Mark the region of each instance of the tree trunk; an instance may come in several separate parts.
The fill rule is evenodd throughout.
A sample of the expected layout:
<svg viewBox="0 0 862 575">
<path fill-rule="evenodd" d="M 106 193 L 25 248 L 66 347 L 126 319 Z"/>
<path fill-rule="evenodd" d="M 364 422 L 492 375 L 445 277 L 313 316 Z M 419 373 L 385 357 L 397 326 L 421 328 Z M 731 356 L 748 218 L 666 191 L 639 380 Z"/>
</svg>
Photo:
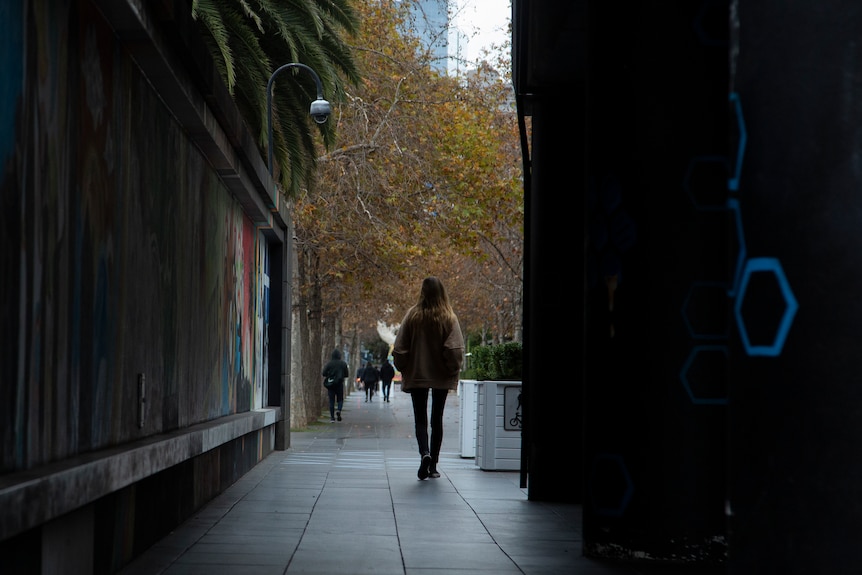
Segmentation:
<svg viewBox="0 0 862 575">
<path fill-rule="evenodd" d="M 290 428 L 302 428 L 307 425 L 308 419 L 302 373 L 302 354 L 304 338 L 302 334 L 302 320 L 305 316 L 306 305 L 305 298 L 299 288 L 304 271 L 299 268 L 304 268 L 303 258 L 298 255 L 297 250 L 293 248 L 291 255 L 294 273 L 290 279 L 292 296 L 291 319 L 290 366 Z"/>
<path fill-rule="evenodd" d="M 357 328 L 354 326 L 351 337 L 349 366 L 351 376 L 350 381 L 349 390 L 351 391 L 356 390 L 355 375 L 360 366 L 360 348 Z"/>
<path fill-rule="evenodd" d="M 354 375 L 355 369 L 352 358 L 354 347 L 352 339 L 346 338 L 343 329 L 343 310 L 339 308 L 333 316 L 333 326 L 334 337 L 333 348 L 341 349 L 343 353 L 343 359 L 348 363 L 348 378 L 345 387 L 345 398 L 349 395 L 353 387 L 355 379 Z"/>
<path fill-rule="evenodd" d="M 305 262 L 305 277 L 300 278 L 303 289 L 307 296 L 307 313 L 303 333 L 308 335 L 307 344 L 303 354 L 303 383 L 306 387 L 307 392 L 306 396 L 309 421 L 316 419 L 322 412 L 324 404 L 323 399 L 325 391 L 322 386 L 320 374 L 322 370 L 321 359 L 322 297 L 319 273 L 319 256 L 311 249 L 304 249 L 302 258 Z"/>
</svg>

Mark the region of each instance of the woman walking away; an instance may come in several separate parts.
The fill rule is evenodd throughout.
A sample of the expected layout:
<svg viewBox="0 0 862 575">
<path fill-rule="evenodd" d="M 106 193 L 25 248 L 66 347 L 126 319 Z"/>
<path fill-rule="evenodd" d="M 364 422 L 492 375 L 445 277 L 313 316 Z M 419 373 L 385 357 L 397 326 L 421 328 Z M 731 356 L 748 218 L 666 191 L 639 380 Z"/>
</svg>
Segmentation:
<svg viewBox="0 0 862 575">
<path fill-rule="evenodd" d="M 402 375 L 402 390 L 411 394 L 415 425 L 415 430 L 421 462 L 418 473 L 419 480 L 440 477 L 437 467 L 443 436 L 443 415 L 448 392 L 457 388 L 461 366 L 464 358 L 464 342 L 458 319 L 451 306 L 442 282 L 436 277 L 430 276 L 423 279 L 418 302 L 408 310 L 402 321 L 393 346 L 393 362 Z M 429 446 L 428 425 L 428 403 L 429 389 L 431 394 L 431 435 Z"/>
<path fill-rule="evenodd" d="M 324 367 L 322 371 L 323 379 L 323 383 L 328 392 L 329 402 L 330 422 L 336 421 L 336 415 L 338 421 L 342 421 L 341 413 L 344 399 L 344 382 L 349 374 L 347 363 L 342 358 L 341 352 L 337 348 L 331 353 L 331 358 Z"/>
</svg>

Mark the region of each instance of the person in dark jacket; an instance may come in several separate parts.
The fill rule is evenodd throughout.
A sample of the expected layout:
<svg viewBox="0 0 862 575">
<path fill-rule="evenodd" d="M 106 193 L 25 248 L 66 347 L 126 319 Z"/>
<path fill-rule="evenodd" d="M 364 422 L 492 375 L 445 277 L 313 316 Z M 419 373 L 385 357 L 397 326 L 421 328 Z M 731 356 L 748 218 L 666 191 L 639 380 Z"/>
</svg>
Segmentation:
<svg viewBox="0 0 862 575">
<path fill-rule="evenodd" d="M 336 348 L 331 355 L 331 359 L 327 362 L 322 371 L 324 385 L 328 392 L 329 401 L 330 421 L 342 421 L 342 410 L 344 398 L 344 381 L 349 375 L 349 371 L 347 363 L 343 360 L 341 352 Z M 335 380 L 330 383 L 330 379 Z"/>
<path fill-rule="evenodd" d="M 380 377 L 383 396 L 383 402 L 390 402 L 390 391 L 393 378 L 395 374 L 395 370 L 392 364 L 386 359 L 381 366 L 380 371 Z"/>
<path fill-rule="evenodd" d="M 373 393 L 380 378 L 379 371 L 375 368 L 371 362 L 367 362 L 363 370 L 362 379 L 366 395 L 366 402 L 372 401 Z"/>
<path fill-rule="evenodd" d="M 418 475 L 420 480 L 440 477 L 437 467 L 443 436 L 443 416 L 446 399 L 449 392 L 457 388 L 461 367 L 464 357 L 464 342 L 458 319 L 450 303 L 442 282 L 434 276 L 428 276 L 422 282 L 418 302 L 407 311 L 397 332 L 392 352 L 394 365 L 402 374 L 401 390 L 410 394 L 413 406 L 416 438 L 421 459 Z M 429 392 L 431 396 L 430 445 L 428 431 L 428 404 Z"/>
<path fill-rule="evenodd" d="M 356 372 L 355 381 L 355 389 L 359 391 L 362 387 L 362 374 L 364 370 L 364 366 L 360 365 Z"/>
</svg>

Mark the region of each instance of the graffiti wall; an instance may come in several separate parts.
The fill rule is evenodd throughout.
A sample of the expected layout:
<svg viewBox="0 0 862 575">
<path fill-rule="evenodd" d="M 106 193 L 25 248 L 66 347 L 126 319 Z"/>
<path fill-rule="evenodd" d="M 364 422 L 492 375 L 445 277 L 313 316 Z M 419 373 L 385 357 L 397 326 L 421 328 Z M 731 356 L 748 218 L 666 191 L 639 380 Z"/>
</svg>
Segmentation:
<svg viewBox="0 0 862 575">
<path fill-rule="evenodd" d="M 2 473 L 22 469 L 246 410 L 261 403 L 266 313 L 266 248 L 253 224 L 161 100 L 97 9 L 88 1 L 30 1 L 0 6 L 0 65 L 5 72 L 0 94 L 0 315 L 3 327 L 0 360 L 0 420 L 2 427 Z M 142 418 L 139 400 L 142 386 L 146 400 Z"/>
</svg>

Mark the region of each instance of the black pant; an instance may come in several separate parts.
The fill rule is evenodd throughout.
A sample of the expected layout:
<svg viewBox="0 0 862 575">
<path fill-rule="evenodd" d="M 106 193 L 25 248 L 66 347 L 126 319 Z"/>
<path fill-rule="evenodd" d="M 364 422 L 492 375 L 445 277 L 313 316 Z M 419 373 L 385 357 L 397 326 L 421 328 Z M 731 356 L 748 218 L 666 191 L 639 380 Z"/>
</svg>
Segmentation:
<svg viewBox="0 0 862 575">
<path fill-rule="evenodd" d="M 429 389 L 411 389 L 411 395 L 415 424 L 415 433 L 420 455 L 430 454 L 435 467 L 438 461 L 443 437 L 443 417 L 445 405 L 449 390 L 443 389 L 431 389 L 432 404 L 431 409 L 431 428 L 430 449 L 429 451 L 428 418 L 427 409 Z"/>
<path fill-rule="evenodd" d="M 389 399 L 391 384 L 391 379 L 389 382 L 385 381 L 382 382 L 382 390 L 383 398 L 387 400 Z"/>
<path fill-rule="evenodd" d="M 331 419 L 335 419 L 335 414 L 336 400 L 337 402 L 337 411 L 340 412 L 343 406 L 344 392 L 344 386 L 343 381 L 334 383 L 333 385 L 327 388 L 329 400 L 329 408 Z"/>
</svg>

